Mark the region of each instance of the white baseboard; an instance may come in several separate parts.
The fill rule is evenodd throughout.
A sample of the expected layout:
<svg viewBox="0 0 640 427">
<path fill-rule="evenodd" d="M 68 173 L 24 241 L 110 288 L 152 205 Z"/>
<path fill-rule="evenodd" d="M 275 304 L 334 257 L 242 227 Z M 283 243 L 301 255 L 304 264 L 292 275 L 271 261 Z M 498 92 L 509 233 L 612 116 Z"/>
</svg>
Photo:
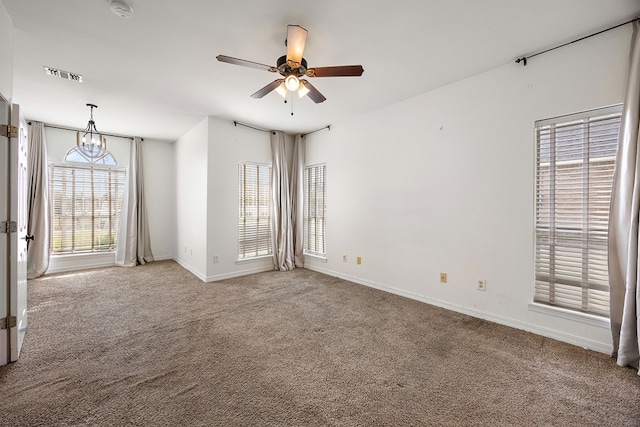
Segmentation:
<svg viewBox="0 0 640 427">
<path fill-rule="evenodd" d="M 305 268 L 355 283 L 419 301 L 446 309 L 507 326 L 557 340 L 591 350 L 607 354 L 611 354 L 612 348 L 610 344 L 593 340 L 583 337 L 544 327 L 515 319 L 509 318 L 494 314 L 481 311 L 475 309 L 410 292 L 397 288 L 326 269 L 315 265 L 305 265 Z"/>
<path fill-rule="evenodd" d="M 206 281 L 206 277 L 199 272 L 188 264 L 181 260 L 176 258 L 173 258 L 174 261 L 187 270 L 193 274 L 202 281 Z"/>
<path fill-rule="evenodd" d="M 245 269 L 228 273 L 221 274 L 208 276 L 205 281 L 208 282 L 213 282 L 221 280 L 244 276 L 274 270 L 273 264 L 267 266 L 261 266 L 250 268 Z"/>
<path fill-rule="evenodd" d="M 234 271 L 227 273 L 206 276 L 193 268 L 182 260 L 176 259 L 174 258 L 173 260 L 196 276 L 203 282 L 211 282 L 254 274 L 262 272 L 271 271 L 274 269 L 272 262 L 268 265 L 260 265 L 255 267 L 247 268 L 238 271 Z"/>
<path fill-rule="evenodd" d="M 175 260 L 175 257 L 171 255 L 162 255 L 158 256 L 154 255 L 154 261 Z"/>
</svg>

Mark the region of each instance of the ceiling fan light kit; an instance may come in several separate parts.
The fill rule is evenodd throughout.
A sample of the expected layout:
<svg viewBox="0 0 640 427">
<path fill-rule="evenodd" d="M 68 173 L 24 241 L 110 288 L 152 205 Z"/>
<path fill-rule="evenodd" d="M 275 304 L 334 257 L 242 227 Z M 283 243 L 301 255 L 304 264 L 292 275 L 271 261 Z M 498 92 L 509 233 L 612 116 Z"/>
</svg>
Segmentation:
<svg viewBox="0 0 640 427">
<path fill-rule="evenodd" d="M 290 91 L 297 91 L 300 85 L 300 81 L 299 81 L 298 77 L 293 74 L 289 74 L 285 79 L 285 85 L 287 90 Z"/>
<path fill-rule="evenodd" d="M 307 35 L 307 30 L 297 25 L 288 25 L 286 43 L 286 55 L 279 57 L 275 67 L 254 62 L 222 55 L 216 57 L 217 61 L 259 69 L 280 74 L 285 78 L 275 80 L 250 96 L 254 98 L 261 98 L 274 90 L 286 99 L 287 92 L 297 92 L 300 98 L 307 96 L 315 103 L 320 103 L 327 100 L 309 81 L 300 77 L 314 78 L 319 77 L 349 77 L 361 76 L 365 69 L 360 65 L 338 66 L 307 68 L 307 62 L 303 56 Z"/>
</svg>

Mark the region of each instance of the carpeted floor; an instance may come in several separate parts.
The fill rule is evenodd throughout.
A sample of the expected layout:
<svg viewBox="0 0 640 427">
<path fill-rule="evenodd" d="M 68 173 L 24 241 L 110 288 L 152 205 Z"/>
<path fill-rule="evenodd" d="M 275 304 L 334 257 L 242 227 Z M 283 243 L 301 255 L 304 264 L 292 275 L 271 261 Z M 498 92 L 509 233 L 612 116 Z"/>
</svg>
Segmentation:
<svg viewBox="0 0 640 427">
<path fill-rule="evenodd" d="M 284 273 L 272 272 L 205 284 L 170 260 L 129 269 L 112 268 L 49 276 L 29 282 L 29 329 L 19 362 L 0 368 L 0 424 L 4 426 L 134 425 L 151 426 L 207 426 L 426 425 L 500 425 L 617 426 L 640 425 L 640 381 L 635 370 L 619 367 L 607 356 L 302 269 Z"/>
</svg>

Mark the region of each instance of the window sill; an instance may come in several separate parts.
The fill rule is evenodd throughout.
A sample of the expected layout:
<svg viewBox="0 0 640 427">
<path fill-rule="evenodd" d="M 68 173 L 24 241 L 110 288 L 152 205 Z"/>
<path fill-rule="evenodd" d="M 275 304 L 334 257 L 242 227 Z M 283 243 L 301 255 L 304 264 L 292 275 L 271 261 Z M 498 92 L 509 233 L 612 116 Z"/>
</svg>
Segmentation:
<svg viewBox="0 0 640 427">
<path fill-rule="evenodd" d="M 273 255 L 264 255 L 262 256 L 255 257 L 249 258 L 237 259 L 235 264 L 243 264 L 257 262 L 261 262 L 268 259 L 273 259 Z"/>
<path fill-rule="evenodd" d="M 115 256 L 115 250 L 111 251 L 91 252 L 72 253 L 66 254 L 50 254 L 50 259 L 80 259 L 97 257 L 104 256 Z"/>
<path fill-rule="evenodd" d="M 590 314 L 577 312 L 572 310 L 535 303 L 529 303 L 527 308 L 531 311 L 547 315 L 549 315 L 593 326 L 604 328 L 610 328 L 610 323 L 609 319 Z"/>
<path fill-rule="evenodd" d="M 305 253 L 303 257 L 308 258 L 322 262 L 327 262 L 327 260 L 326 256 L 317 255 Z"/>
</svg>

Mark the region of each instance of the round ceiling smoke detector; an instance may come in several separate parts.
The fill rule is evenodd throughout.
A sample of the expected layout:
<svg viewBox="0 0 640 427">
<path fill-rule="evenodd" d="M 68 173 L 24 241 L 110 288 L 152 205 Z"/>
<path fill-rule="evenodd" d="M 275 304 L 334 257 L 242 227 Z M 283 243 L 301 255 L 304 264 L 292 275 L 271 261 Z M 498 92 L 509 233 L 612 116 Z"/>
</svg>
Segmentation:
<svg viewBox="0 0 640 427">
<path fill-rule="evenodd" d="M 119 16 L 125 18 L 130 18 L 133 14 L 133 10 L 131 6 L 121 0 L 110 0 L 110 7 L 112 12 Z"/>
</svg>

